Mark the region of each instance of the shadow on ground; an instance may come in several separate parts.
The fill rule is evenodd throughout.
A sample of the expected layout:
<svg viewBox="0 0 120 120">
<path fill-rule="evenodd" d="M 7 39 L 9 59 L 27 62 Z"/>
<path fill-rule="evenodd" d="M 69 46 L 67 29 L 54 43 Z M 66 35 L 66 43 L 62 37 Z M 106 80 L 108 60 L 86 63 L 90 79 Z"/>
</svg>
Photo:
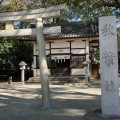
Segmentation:
<svg viewBox="0 0 120 120">
<path fill-rule="evenodd" d="M 89 88 L 88 86 L 70 85 L 62 86 L 64 85 L 51 85 L 50 87 L 51 97 L 51 101 L 52 107 L 48 109 L 42 109 L 41 104 L 42 106 L 42 98 L 41 94 L 42 92 L 40 86 L 41 85 L 15 85 L 17 86 L 11 85 L 1 85 L 0 88 L 0 119 L 3 120 L 81 120 L 86 119 L 83 115 L 94 109 L 96 109 L 100 108 L 100 95 L 95 93 L 95 92 L 97 89 L 99 93 L 99 88 Z"/>
</svg>

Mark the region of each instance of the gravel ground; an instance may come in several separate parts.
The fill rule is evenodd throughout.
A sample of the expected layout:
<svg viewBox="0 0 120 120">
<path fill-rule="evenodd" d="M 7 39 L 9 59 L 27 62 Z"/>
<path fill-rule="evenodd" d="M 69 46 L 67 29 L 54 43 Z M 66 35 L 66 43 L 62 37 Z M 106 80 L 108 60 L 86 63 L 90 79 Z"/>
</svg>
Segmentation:
<svg viewBox="0 0 120 120">
<path fill-rule="evenodd" d="M 54 85 L 50 85 L 51 101 L 52 108 L 44 109 L 40 106 L 42 105 L 41 87 L 40 83 L 36 84 L 29 84 L 23 85 L 20 83 L 14 83 L 11 85 L 7 83 L 1 83 L 0 86 L 0 120 L 108 120 L 108 118 L 102 118 L 98 116 L 97 117 L 96 111 L 100 109 L 101 107 L 101 93 L 99 81 L 92 81 L 90 85 L 86 85 L 83 83 L 72 84 Z M 116 118 L 115 120 L 120 120 Z"/>
</svg>

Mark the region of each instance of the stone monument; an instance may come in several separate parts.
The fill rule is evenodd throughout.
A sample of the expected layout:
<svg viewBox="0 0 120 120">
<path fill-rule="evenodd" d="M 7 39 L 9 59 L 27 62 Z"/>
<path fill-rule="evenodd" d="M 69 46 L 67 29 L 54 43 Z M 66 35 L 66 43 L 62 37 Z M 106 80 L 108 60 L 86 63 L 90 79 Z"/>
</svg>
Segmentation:
<svg viewBox="0 0 120 120">
<path fill-rule="evenodd" d="M 115 116 L 120 116 L 120 108 L 119 91 L 118 73 L 118 59 L 117 42 L 117 37 L 116 24 L 116 20 L 117 22 L 116 16 L 104 16 L 99 18 L 99 34 L 100 52 L 100 65 L 101 83 L 101 91 L 102 109 L 102 115 Z"/>
</svg>

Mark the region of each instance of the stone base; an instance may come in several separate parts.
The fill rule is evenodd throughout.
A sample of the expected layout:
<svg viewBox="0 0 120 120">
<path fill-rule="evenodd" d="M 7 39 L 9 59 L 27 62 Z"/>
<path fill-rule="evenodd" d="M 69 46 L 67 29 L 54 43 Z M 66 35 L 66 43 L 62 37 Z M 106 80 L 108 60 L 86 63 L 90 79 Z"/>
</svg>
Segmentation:
<svg viewBox="0 0 120 120">
<path fill-rule="evenodd" d="M 93 110 L 87 113 L 83 116 L 83 120 L 120 120 L 120 116 L 103 116 L 102 114 L 102 110 L 100 109 L 95 109 L 97 110 Z"/>
</svg>

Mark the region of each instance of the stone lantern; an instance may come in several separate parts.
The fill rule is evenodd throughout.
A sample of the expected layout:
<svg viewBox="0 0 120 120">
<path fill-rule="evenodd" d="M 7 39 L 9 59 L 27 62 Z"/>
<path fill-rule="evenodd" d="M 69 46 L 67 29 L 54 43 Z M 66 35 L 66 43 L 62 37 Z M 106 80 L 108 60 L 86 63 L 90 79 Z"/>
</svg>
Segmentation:
<svg viewBox="0 0 120 120">
<path fill-rule="evenodd" d="M 24 72 L 26 68 L 25 67 L 27 64 L 23 61 L 22 61 L 18 64 L 20 65 L 21 75 L 21 80 L 22 84 L 24 84 L 25 78 L 25 72 Z"/>
</svg>

